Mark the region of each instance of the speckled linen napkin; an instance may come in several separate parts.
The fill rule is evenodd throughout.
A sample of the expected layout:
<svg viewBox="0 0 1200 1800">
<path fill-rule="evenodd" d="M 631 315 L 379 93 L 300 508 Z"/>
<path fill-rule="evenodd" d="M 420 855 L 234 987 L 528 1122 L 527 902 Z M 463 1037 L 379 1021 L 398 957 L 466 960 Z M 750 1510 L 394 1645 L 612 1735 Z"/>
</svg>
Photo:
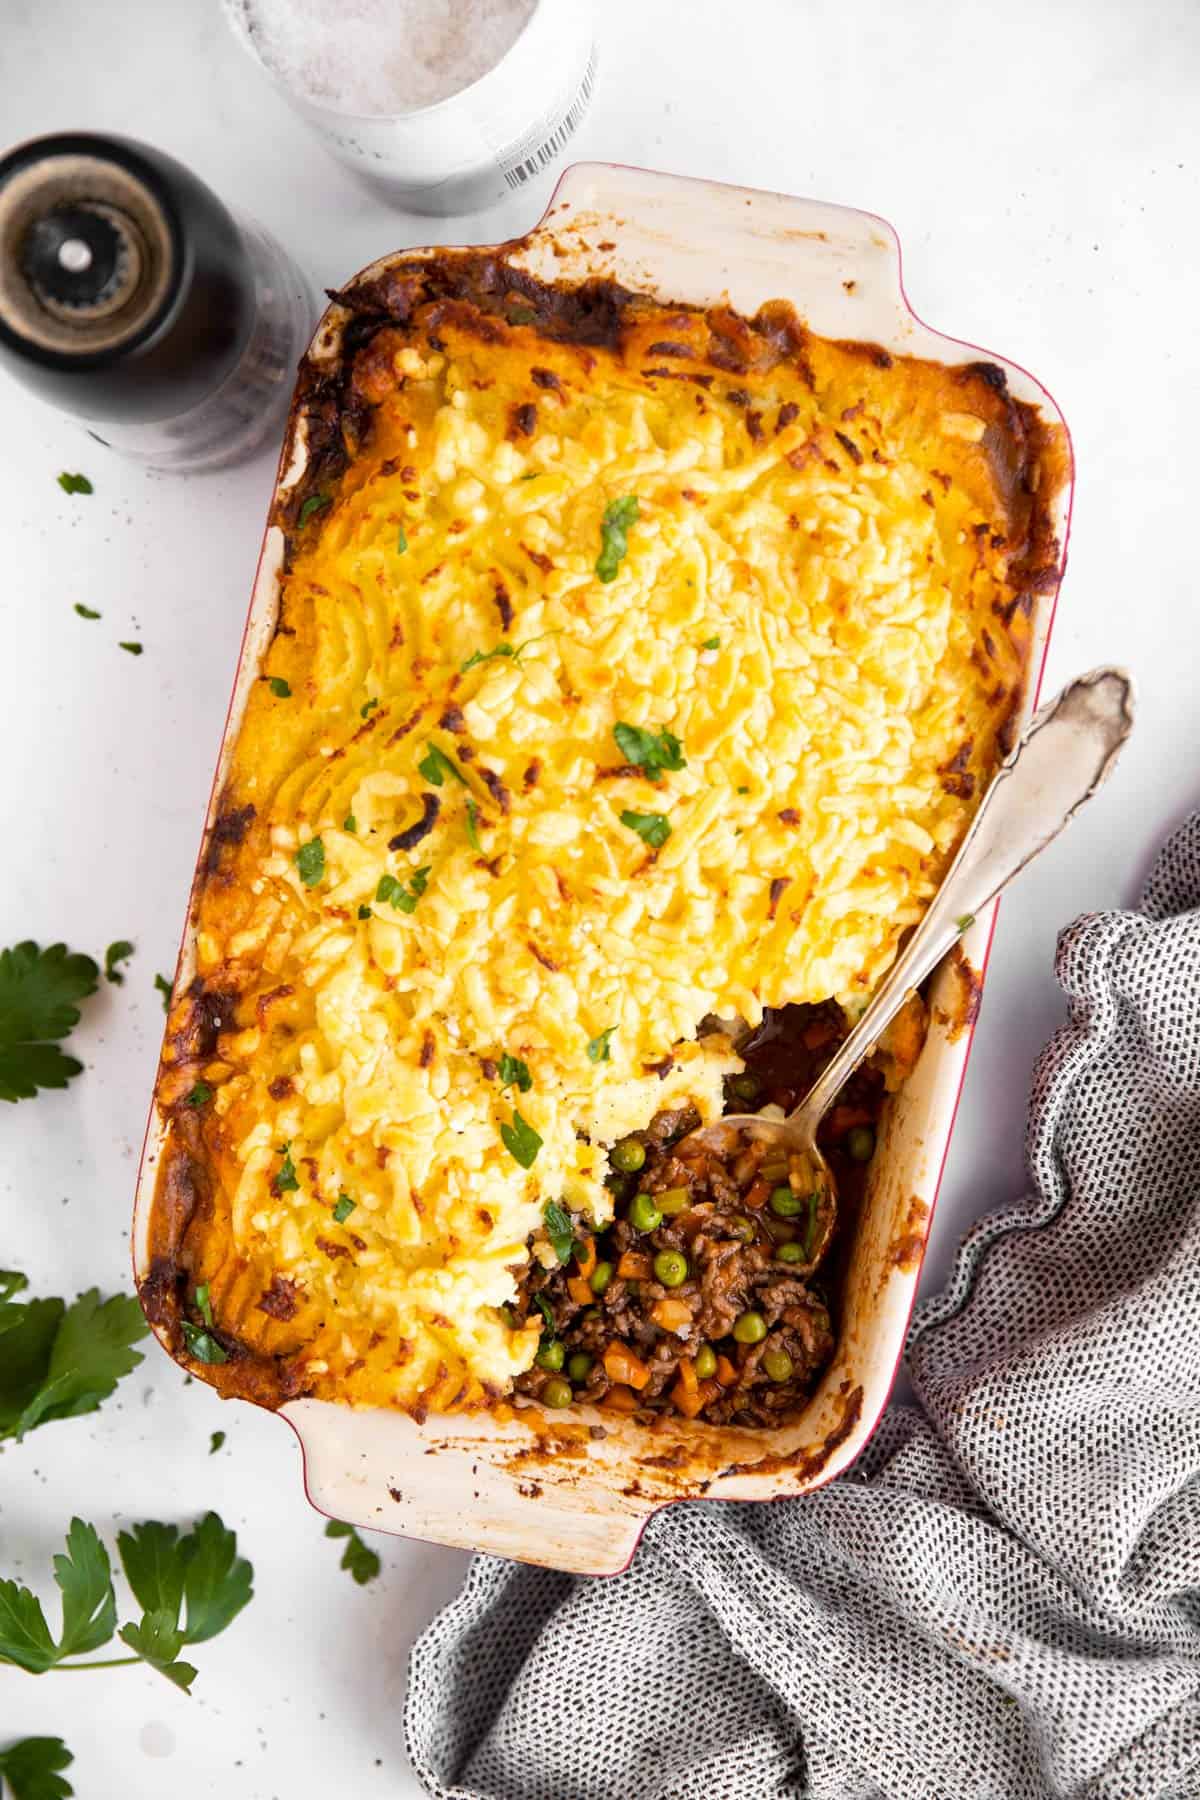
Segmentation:
<svg viewBox="0 0 1200 1800">
<path fill-rule="evenodd" d="M 1056 965 L 1070 1013 L 1038 1061 L 1027 1140 L 1033 1191 L 1015 1208 L 982 1219 L 965 1238 L 949 1288 L 918 1313 L 907 1350 L 918 1406 L 893 1408 L 853 1471 L 813 1496 L 769 1506 L 693 1503 L 658 1514 L 627 1574 L 587 1581 L 478 1557 L 459 1596 L 414 1647 L 407 1712 L 409 1750 L 421 1782 L 440 1800 L 1068 1800 L 1197 1800 L 1200 1778 L 1200 813 L 1166 845 L 1137 912 L 1085 915 L 1061 936 Z"/>
</svg>

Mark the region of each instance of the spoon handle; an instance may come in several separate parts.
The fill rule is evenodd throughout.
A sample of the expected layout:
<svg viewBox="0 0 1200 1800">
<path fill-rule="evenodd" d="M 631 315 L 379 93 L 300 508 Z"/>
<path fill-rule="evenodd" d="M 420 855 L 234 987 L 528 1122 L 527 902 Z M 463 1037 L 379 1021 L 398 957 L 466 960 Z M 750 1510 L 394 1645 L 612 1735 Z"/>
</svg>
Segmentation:
<svg viewBox="0 0 1200 1800">
<path fill-rule="evenodd" d="M 1082 805 L 1094 795 L 1113 768 L 1133 725 L 1133 684 L 1126 671 L 1102 667 L 1077 678 L 1032 716 L 1016 745 L 995 776 L 933 900 L 858 1023 L 791 1118 L 814 1129 L 853 1070 L 865 1058 L 909 995 L 940 961 L 981 909 L 1065 827 Z"/>
</svg>

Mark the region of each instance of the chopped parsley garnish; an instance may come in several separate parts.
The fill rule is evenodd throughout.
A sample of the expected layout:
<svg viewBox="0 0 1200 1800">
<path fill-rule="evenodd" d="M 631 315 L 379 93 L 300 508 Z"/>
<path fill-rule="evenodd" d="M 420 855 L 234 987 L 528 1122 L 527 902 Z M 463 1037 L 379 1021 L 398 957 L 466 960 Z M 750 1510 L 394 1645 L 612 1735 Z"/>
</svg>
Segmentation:
<svg viewBox="0 0 1200 1800">
<path fill-rule="evenodd" d="M 291 1152 L 290 1142 L 280 1147 L 280 1153 L 283 1157 L 283 1162 L 272 1183 L 275 1192 L 279 1194 L 299 1190 L 299 1184 Z"/>
<path fill-rule="evenodd" d="M 707 651 L 714 651 L 720 648 L 720 639 L 719 635 L 715 635 L 701 642 L 701 648 Z"/>
<path fill-rule="evenodd" d="M 273 696 L 282 699 L 292 697 L 292 690 L 286 679 L 276 676 L 271 676 L 268 681 L 269 688 Z"/>
<path fill-rule="evenodd" d="M 378 699 L 373 697 L 368 699 L 360 709 L 360 717 L 365 719 L 373 709 L 377 708 L 380 703 Z"/>
<path fill-rule="evenodd" d="M 502 1089 L 513 1085 L 522 1093 L 530 1091 L 532 1084 L 532 1078 L 529 1068 L 524 1061 L 505 1052 L 501 1056 L 499 1063 L 499 1075 Z"/>
<path fill-rule="evenodd" d="M 628 529 L 638 520 L 639 504 L 636 496 L 625 496 L 609 503 L 605 510 L 601 527 L 601 552 L 595 564 L 595 572 L 600 580 L 607 583 L 615 579 L 628 548 L 627 537 Z"/>
<path fill-rule="evenodd" d="M 403 554 L 408 550 L 409 545 L 406 533 L 402 525 L 398 531 L 396 547 L 397 554 Z"/>
<path fill-rule="evenodd" d="M 212 1334 L 184 1320 L 180 1324 L 188 1353 L 198 1362 L 209 1365 L 221 1364 L 228 1360 L 228 1354 Z"/>
<path fill-rule="evenodd" d="M 664 771 L 678 771 L 687 766 L 679 739 L 664 727 L 658 732 L 631 725 L 621 720 L 613 729 L 613 735 L 618 747 L 627 763 L 639 767 L 651 780 L 658 781 Z"/>
<path fill-rule="evenodd" d="M 348 1195 L 342 1191 L 332 1210 L 332 1215 L 335 1222 L 344 1223 L 354 1211 L 357 1203 Z"/>
<path fill-rule="evenodd" d="M 515 646 L 508 641 L 504 641 L 486 652 L 477 650 L 460 665 L 460 672 L 466 672 L 475 666 L 496 659 L 510 658 L 519 663 L 524 652 L 534 644 L 550 637 L 561 634 L 557 631 L 547 631 L 524 641 Z"/>
<path fill-rule="evenodd" d="M 357 915 L 360 921 L 368 919 L 372 916 L 372 910 L 370 906 L 365 904 L 360 904 Z"/>
<path fill-rule="evenodd" d="M 170 980 L 161 974 L 156 974 L 154 978 L 154 986 L 162 997 L 163 1009 L 165 1013 L 169 1011 L 172 992 L 172 984 Z"/>
<path fill-rule="evenodd" d="M 750 789 L 748 785 L 740 785 L 736 789 L 736 791 L 739 795 L 743 795 L 749 793 Z"/>
<path fill-rule="evenodd" d="M 346 1538 L 347 1543 L 339 1566 L 350 1573 L 356 1584 L 364 1585 L 380 1573 L 381 1565 L 379 1555 L 364 1542 L 355 1528 L 346 1522 L 329 1519 L 325 1529 L 325 1537 L 330 1538 Z"/>
<path fill-rule="evenodd" d="M 15 1299 L 29 1285 L 22 1272 L 0 1270 L 0 1440 L 21 1437 L 33 1428 L 95 1411 L 115 1389 L 118 1382 L 144 1359 L 132 1346 L 148 1334 L 139 1303 L 132 1296 L 118 1295 L 102 1300 L 97 1289 L 90 1289 L 68 1306 L 62 1298 Z"/>
<path fill-rule="evenodd" d="M 346 815 L 343 821 L 343 830 L 351 834 L 356 834 L 358 829 L 356 817 L 351 813 Z"/>
<path fill-rule="evenodd" d="M 186 1097 L 186 1104 L 197 1109 L 204 1106 L 211 1100 L 213 1091 L 210 1085 L 202 1081 L 197 1081 Z"/>
<path fill-rule="evenodd" d="M 65 493 L 72 494 L 91 495 L 94 491 L 93 485 L 87 477 L 80 473 L 61 472 L 57 478 L 58 484 Z"/>
<path fill-rule="evenodd" d="M 587 1047 L 587 1053 L 590 1061 L 595 1064 L 602 1063 L 610 1061 L 610 1044 L 617 1027 L 610 1026 L 589 1041 Z"/>
<path fill-rule="evenodd" d="M 209 1454 L 215 1454 L 221 1449 L 226 1441 L 226 1434 L 224 1430 L 216 1430 L 211 1433 Z"/>
<path fill-rule="evenodd" d="M 638 834 L 650 848 L 659 849 L 671 835 L 671 827 L 669 819 L 661 813 L 643 813 L 624 809 L 620 815 L 620 822 L 630 830 Z"/>
<path fill-rule="evenodd" d="M 426 889 L 431 868 L 427 865 L 415 870 L 406 885 L 391 874 L 383 874 L 378 884 L 375 897 L 377 902 L 386 903 L 407 914 L 412 914 Z"/>
<path fill-rule="evenodd" d="M 964 914 L 956 920 L 957 928 L 960 934 L 964 933 L 974 925 L 976 917 L 972 914 Z"/>
<path fill-rule="evenodd" d="M 521 1167 L 527 1170 L 531 1168 L 543 1143 L 543 1139 L 523 1117 L 515 1108 L 511 1124 L 501 1124 L 500 1135 L 505 1147 Z"/>
<path fill-rule="evenodd" d="M 206 1326 L 211 1329 L 214 1323 L 212 1314 L 210 1288 L 209 1283 L 204 1283 L 197 1286 L 195 1293 L 195 1303 Z"/>
<path fill-rule="evenodd" d="M 546 1296 L 540 1292 L 533 1296 L 533 1302 L 542 1315 L 546 1331 L 550 1336 L 554 1335 L 555 1325 L 552 1308 Z"/>
<path fill-rule="evenodd" d="M 447 774 L 462 785 L 467 786 L 466 779 L 452 759 L 431 743 L 426 745 L 426 754 L 418 764 L 418 769 L 423 778 L 436 788 L 441 788 Z"/>
<path fill-rule="evenodd" d="M 143 645 L 137 641 L 119 641 L 119 647 L 134 656 L 142 656 L 144 648 Z"/>
<path fill-rule="evenodd" d="M 313 888 L 322 880 L 325 873 L 325 851 L 322 839 L 317 837 L 300 846 L 294 859 L 301 879 L 305 887 Z"/>
<path fill-rule="evenodd" d="M 477 852 L 481 852 L 482 848 L 478 833 L 478 807 L 473 797 L 468 796 L 466 803 L 467 821 L 466 831 L 469 843 Z"/>
<path fill-rule="evenodd" d="M 313 514 L 323 509 L 331 504 L 331 496 L 324 494 L 315 494 L 306 498 L 301 507 L 298 518 L 298 526 L 304 526 Z"/>
<path fill-rule="evenodd" d="M 79 617 L 89 620 L 98 620 L 103 616 L 100 612 L 87 606 L 82 603 L 75 603 L 74 610 Z"/>
<path fill-rule="evenodd" d="M 545 1206 L 543 1216 L 547 1237 L 560 1264 L 567 1263 L 572 1253 L 574 1238 L 574 1229 L 570 1216 L 558 1202 L 550 1201 Z"/>
<path fill-rule="evenodd" d="M 108 946 L 105 953 L 104 972 L 106 980 L 116 985 L 123 985 L 124 977 L 118 966 L 122 962 L 128 960 L 134 953 L 134 944 L 127 940 L 116 940 Z"/>
<path fill-rule="evenodd" d="M 34 1096 L 40 1088 L 61 1088 L 82 1071 L 82 1064 L 57 1046 L 79 1022 L 78 1002 L 96 992 L 99 970 L 89 956 L 69 952 L 63 943 L 40 949 L 35 942 L 27 941 L 0 952 L 0 1099 L 13 1102 Z"/>
<path fill-rule="evenodd" d="M 518 325 L 526 325 L 534 323 L 537 317 L 536 311 L 530 307 L 522 305 L 517 305 L 509 308 L 507 315 L 508 323 Z"/>
</svg>

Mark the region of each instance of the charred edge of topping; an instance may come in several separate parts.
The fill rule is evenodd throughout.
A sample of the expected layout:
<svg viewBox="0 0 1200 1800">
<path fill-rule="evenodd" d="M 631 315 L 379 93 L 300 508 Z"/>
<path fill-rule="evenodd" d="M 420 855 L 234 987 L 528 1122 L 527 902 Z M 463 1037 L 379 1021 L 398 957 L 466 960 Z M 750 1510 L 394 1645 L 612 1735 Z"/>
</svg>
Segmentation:
<svg viewBox="0 0 1200 1800">
<path fill-rule="evenodd" d="M 811 1483 L 823 1470 L 835 1452 L 850 1436 L 861 1418 L 864 1394 L 861 1385 L 857 1385 L 842 1396 L 842 1413 L 838 1422 L 819 1445 L 780 1455 L 769 1455 L 759 1460 L 728 1465 L 721 1470 L 721 1477 L 748 1474 L 762 1475 L 785 1474 L 792 1475 L 797 1483 Z"/>
<path fill-rule="evenodd" d="M 440 799 L 429 791 L 422 795 L 422 817 L 412 825 L 388 840 L 388 850 L 393 851 L 407 851 L 415 847 L 432 830 L 440 812 Z"/>
<path fill-rule="evenodd" d="M 511 797 L 499 774 L 480 763 L 479 774 L 503 814 L 508 815 L 511 809 Z"/>
<path fill-rule="evenodd" d="M 950 1010 L 936 1008 L 937 1021 L 947 1029 L 949 1040 L 954 1042 L 977 1021 L 982 998 L 982 978 L 969 961 L 960 943 L 954 943 L 948 959 L 950 970 L 955 979 L 958 991 Z"/>
<path fill-rule="evenodd" d="M 232 808 L 222 807 L 212 825 L 204 857 L 203 868 L 206 877 L 217 874 L 225 847 L 237 847 L 242 844 L 256 816 L 256 807 L 248 803 L 240 807 Z"/>
</svg>

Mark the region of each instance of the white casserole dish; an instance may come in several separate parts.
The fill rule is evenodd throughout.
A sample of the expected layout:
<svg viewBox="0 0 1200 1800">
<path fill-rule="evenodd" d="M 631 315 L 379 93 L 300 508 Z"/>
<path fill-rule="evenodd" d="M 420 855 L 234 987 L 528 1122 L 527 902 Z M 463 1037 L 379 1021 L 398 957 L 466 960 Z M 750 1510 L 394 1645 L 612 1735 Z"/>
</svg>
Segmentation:
<svg viewBox="0 0 1200 1800">
<path fill-rule="evenodd" d="M 800 1420 L 771 1433 L 664 1418 L 653 1431 L 606 1412 L 602 1439 L 587 1429 L 602 1418 L 575 1407 L 567 1418 L 531 1408 L 504 1422 L 489 1414 L 430 1417 L 420 1426 L 405 1414 L 300 1399 L 280 1409 L 302 1442 L 308 1497 L 321 1510 L 364 1526 L 584 1573 L 614 1573 L 629 1561 L 649 1514 L 668 1501 L 695 1497 L 760 1500 L 807 1492 L 845 1470 L 865 1444 L 883 1411 L 896 1373 L 965 1069 L 994 908 L 987 909 L 934 980 L 930 1032 L 916 1069 L 885 1110 L 865 1202 L 854 1231 L 836 1353 Z M 565 173 L 540 224 L 505 255 L 550 281 L 605 276 L 669 302 L 728 303 L 749 315 L 768 299 L 788 299 L 815 332 L 957 365 L 986 358 L 1003 370 L 1015 398 L 1037 405 L 1048 422 L 1064 423 L 1047 391 L 1017 365 L 931 330 L 916 317 L 903 294 L 899 242 L 885 221 L 852 209 L 611 165 L 576 165 Z M 284 539 L 275 525 L 265 535 L 209 812 L 210 828 L 248 693 L 274 629 Z M 149 1224 L 163 1126 L 156 1109 L 147 1128 L 135 1211 L 133 1255 L 138 1284 L 149 1273 Z M 1036 698 L 1055 598 L 1053 591 L 1036 596 L 1024 719 Z M 309 354 L 319 361 L 336 357 L 346 314 L 335 303 L 322 319 Z M 301 478 L 306 454 L 302 428 L 293 427 L 281 464 L 277 497 Z M 189 922 L 176 978 L 177 990 L 193 977 L 194 946 Z M 1065 549 L 1071 493 L 1069 482 L 1056 500 L 1055 530 Z M 392 257 L 363 272 L 378 275 Z"/>
</svg>

